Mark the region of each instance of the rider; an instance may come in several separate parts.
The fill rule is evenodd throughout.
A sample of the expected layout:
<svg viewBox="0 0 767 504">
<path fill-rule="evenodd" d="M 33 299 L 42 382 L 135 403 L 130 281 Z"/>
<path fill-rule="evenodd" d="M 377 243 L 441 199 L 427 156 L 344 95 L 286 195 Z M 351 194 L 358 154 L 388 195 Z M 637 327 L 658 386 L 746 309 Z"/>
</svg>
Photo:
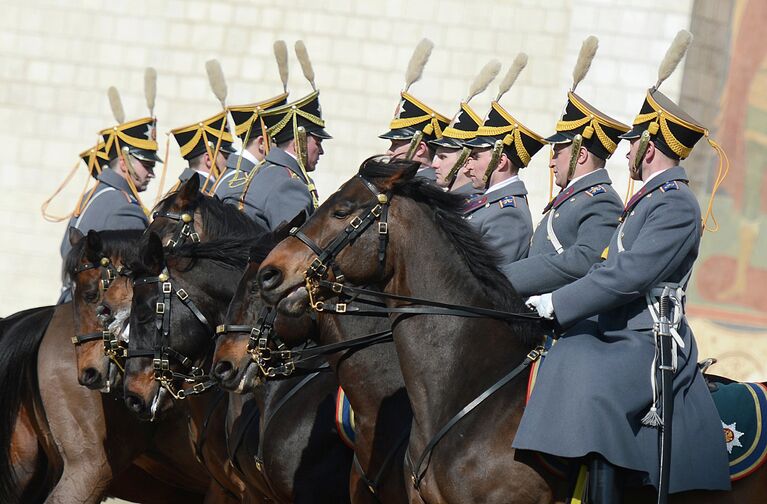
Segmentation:
<svg viewBox="0 0 767 504">
<path fill-rule="evenodd" d="M 156 118 L 147 117 L 116 125 L 100 132 L 103 138 L 103 152 L 99 152 L 102 144 L 84 154 L 88 156 L 91 173 L 98 172 L 96 186 L 82 197 L 69 221 L 60 249 L 61 257 L 65 259 L 71 248 L 69 237 L 69 228 L 76 228 L 84 234 L 91 230 L 145 229 L 148 225 L 147 214 L 140 201 L 138 193 L 145 191 L 154 174 L 155 163 L 161 161 L 157 154 L 157 146 L 155 129 Z M 66 280 L 59 302 L 66 302 L 72 297 Z"/>
<path fill-rule="evenodd" d="M 556 133 L 545 140 L 553 145 L 553 155 L 549 162 L 556 184 L 562 191 L 544 208 L 544 216 L 534 233 L 527 258 L 505 265 L 502 269 L 518 293 L 523 296 L 549 292 L 584 276 L 592 265 L 600 261 L 600 256 L 618 224 L 618 220 L 623 209 L 621 198 L 613 188 L 605 164 L 616 148 L 621 134 L 627 132 L 630 128 L 596 109 L 574 93 L 576 82 L 569 93 L 565 110 L 556 127 Z"/>
<path fill-rule="evenodd" d="M 628 156 L 631 178 L 645 182 L 641 190 L 631 198 L 603 256 L 606 260 L 593 266 L 587 275 L 555 291 L 528 299 L 542 317 L 553 319 L 562 327 L 571 327 L 550 350 L 541 369 L 512 446 L 517 449 L 538 451 L 563 457 L 588 461 L 590 468 L 589 493 L 593 502 L 620 502 L 623 485 L 630 484 L 659 486 L 659 464 L 658 393 L 654 323 L 659 317 L 658 300 L 665 287 L 671 289 L 671 333 L 674 337 L 673 418 L 663 418 L 664 425 L 674 423 L 670 467 L 670 493 L 696 489 L 723 490 L 730 488 L 728 462 L 721 421 L 697 364 L 698 355 L 695 340 L 683 314 L 684 294 L 699 247 L 702 230 L 701 213 L 684 168 L 678 165 L 708 131 L 657 89 L 662 79 L 649 91 L 631 130 L 622 136 L 632 142 Z"/>
<path fill-rule="evenodd" d="M 309 173 L 314 171 L 320 156 L 324 153 L 322 145 L 323 140 L 333 138 L 324 130 L 325 122 L 322 118 L 319 93 L 314 84 L 314 74 L 305 51 L 298 52 L 299 43 L 302 48 L 303 42 L 297 43 L 297 53 L 306 77 L 315 91 L 293 102 L 264 111 L 260 114 L 271 146 L 264 162 L 253 177 L 244 200 L 244 213 L 273 232 L 281 223 L 290 221 L 301 212 L 311 215 L 319 204 L 316 188 Z"/>
<path fill-rule="evenodd" d="M 222 172 L 225 166 L 227 157 L 233 152 L 232 144 L 233 138 L 227 123 L 227 113 L 223 111 L 215 115 L 191 125 L 180 127 L 170 131 L 179 146 L 182 157 L 188 162 L 188 167 L 180 174 L 177 186 L 195 176 L 200 178 L 200 188 L 208 190 L 212 189 L 216 176 Z"/>
<path fill-rule="evenodd" d="M 501 254 L 501 266 L 506 265 L 527 256 L 532 234 L 532 221 L 527 199 L 526 187 L 518 175 L 519 170 L 527 166 L 533 156 L 545 145 L 546 141 L 509 114 L 497 101 L 504 93 L 500 93 L 491 105 L 491 109 L 482 126 L 477 130 L 476 137 L 464 143 L 472 151 L 464 169 L 472 181 L 473 187 L 484 191 L 483 195 L 470 201 L 464 209 L 464 217 L 477 228 L 490 247 Z"/>
<path fill-rule="evenodd" d="M 460 109 L 447 128 L 443 130 L 442 138 L 432 140 L 428 143 L 435 151 L 431 167 L 435 170 L 436 184 L 444 189 L 454 193 L 469 196 L 482 192 L 481 189 L 475 188 L 463 169 L 471 150 L 462 144 L 466 141 L 475 138 L 478 129 L 482 122 L 480 116 L 470 107 L 469 102 L 473 97 L 485 90 L 487 86 L 497 74 L 501 64 L 497 60 L 493 60 L 485 66 L 473 83 L 468 96 L 460 105 Z"/>
</svg>

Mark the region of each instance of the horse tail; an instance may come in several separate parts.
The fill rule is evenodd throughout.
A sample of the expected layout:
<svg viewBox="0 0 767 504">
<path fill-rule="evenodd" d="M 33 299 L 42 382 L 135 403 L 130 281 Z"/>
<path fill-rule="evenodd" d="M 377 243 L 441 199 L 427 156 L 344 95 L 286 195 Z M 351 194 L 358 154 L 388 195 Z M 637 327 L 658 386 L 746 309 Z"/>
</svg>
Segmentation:
<svg viewBox="0 0 767 504">
<path fill-rule="evenodd" d="M 22 401 L 32 399 L 39 402 L 39 395 L 37 375 L 37 356 L 40 343 L 53 315 L 55 307 L 49 306 L 22 311 L 0 321 L 0 401 L 0 502 L 6 503 L 19 502 L 20 493 L 15 480 L 10 451 L 11 440 Z M 39 459 L 37 469 L 42 469 Z"/>
</svg>

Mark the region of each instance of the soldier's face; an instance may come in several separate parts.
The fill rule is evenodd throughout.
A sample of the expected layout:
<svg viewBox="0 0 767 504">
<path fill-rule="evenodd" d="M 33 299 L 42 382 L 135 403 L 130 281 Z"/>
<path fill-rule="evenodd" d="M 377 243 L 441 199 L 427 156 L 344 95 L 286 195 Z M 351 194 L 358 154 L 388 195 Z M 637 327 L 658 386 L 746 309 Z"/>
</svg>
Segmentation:
<svg viewBox="0 0 767 504">
<path fill-rule="evenodd" d="M 461 149 L 451 149 L 442 147 L 438 147 L 431 166 L 436 170 L 436 183 L 441 187 L 447 187 L 449 184 L 447 177 L 451 169 L 453 168 L 461 153 Z"/>
<path fill-rule="evenodd" d="M 385 154 L 390 157 L 403 158 L 407 155 L 410 143 L 410 140 L 391 140 L 391 144 Z"/>
<path fill-rule="evenodd" d="M 464 168 L 464 173 L 471 179 L 472 185 L 475 189 L 481 189 L 485 187 L 483 177 L 492 157 L 492 149 L 488 147 L 489 148 L 477 148 L 473 149 Z"/>
<path fill-rule="evenodd" d="M 315 170 L 319 159 L 322 154 L 324 154 L 324 151 L 322 147 L 322 139 L 316 137 L 312 135 L 307 135 L 307 165 L 306 169 L 310 172 Z"/>
<path fill-rule="evenodd" d="M 626 155 L 631 178 L 638 181 L 642 181 L 642 170 L 636 168 L 636 160 L 638 148 L 640 143 L 639 138 L 630 139 L 630 147 L 629 151 Z"/>
<path fill-rule="evenodd" d="M 567 178 L 572 148 L 572 144 L 555 144 L 553 147 L 553 153 L 549 165 L 554 174 L 555 184 L 562 189 L 566 187 L 568 182 Z"/>
<path fill-rule="evenodd" d="M 137 191 L 141 192 L 145 191 L 150 181 L 155 177 L 154 172 L 155 162 L 144 160 L 140 160 L 129 154 L 125 159 L 131 163 L 132 168 L 127 175 L 132 179 Z"/>
</svg>

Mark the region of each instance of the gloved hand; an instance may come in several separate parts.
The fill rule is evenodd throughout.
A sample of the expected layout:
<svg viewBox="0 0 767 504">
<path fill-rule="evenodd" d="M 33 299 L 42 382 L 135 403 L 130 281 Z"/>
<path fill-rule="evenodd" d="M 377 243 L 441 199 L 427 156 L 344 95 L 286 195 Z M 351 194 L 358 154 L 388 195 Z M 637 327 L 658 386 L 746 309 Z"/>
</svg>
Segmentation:
<svg viewBox="0 0 767 504">
<path fill-rule="evenodd" d="M 546 294 L 531 296 L 526 300 L 526 304 L 528 307 L 537 311 L 540 317 L 551 320 L 554 320 L 554 308 L 552 298 L 552 293 L 546 293 Z"/>
</svg>

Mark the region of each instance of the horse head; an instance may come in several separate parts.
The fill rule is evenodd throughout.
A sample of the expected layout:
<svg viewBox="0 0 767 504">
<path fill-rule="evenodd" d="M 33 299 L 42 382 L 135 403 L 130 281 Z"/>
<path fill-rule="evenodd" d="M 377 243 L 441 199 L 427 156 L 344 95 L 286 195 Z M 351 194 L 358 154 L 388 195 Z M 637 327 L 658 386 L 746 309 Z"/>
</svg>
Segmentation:
<svg viewBox="0 0 767 504">
<path fill-rule="evenodd" d="M 76 349 L 78 380 L 81 385 L 109 392 L 119 379 L 123 363 L 124 351 L 127 346 L 127 329 L 132 293 L 132 285 L 126 275 L 125 265 L 133 259 L 133 255 L 141 235 L 141 231 L 107 231 L 101 232 L 91 231 L 85 236 L 73 227 L 70 231 L 70 241 L 73 247 L 66 264 L 67 273 L 72 280 L 75 335 L 72 339 Z"/>
<path fill-rule="evenodd" d="M 407 215 L 400 215 L 395 205 L 391 205 L 391 192 L 400 183 L 412 179 L 419 165 L 411 161 L 374 157 L 363 162 L 358 173 L 345 183 L 319 207 L 303 226 L 292 231 L 289 237 L 276 246 L 262 264 L 257 277 L 263 298 L 285 313 L 298 314 L 306 310 L 317 296 L 322 295 L 321 279 L 336 282 L 348 281 L 358 285 L 385 282 L 392 274 L 391 254 L 386 254 L 387 244 L 394 241 L 395 236 L 408 233 Z"/>
</svg>

